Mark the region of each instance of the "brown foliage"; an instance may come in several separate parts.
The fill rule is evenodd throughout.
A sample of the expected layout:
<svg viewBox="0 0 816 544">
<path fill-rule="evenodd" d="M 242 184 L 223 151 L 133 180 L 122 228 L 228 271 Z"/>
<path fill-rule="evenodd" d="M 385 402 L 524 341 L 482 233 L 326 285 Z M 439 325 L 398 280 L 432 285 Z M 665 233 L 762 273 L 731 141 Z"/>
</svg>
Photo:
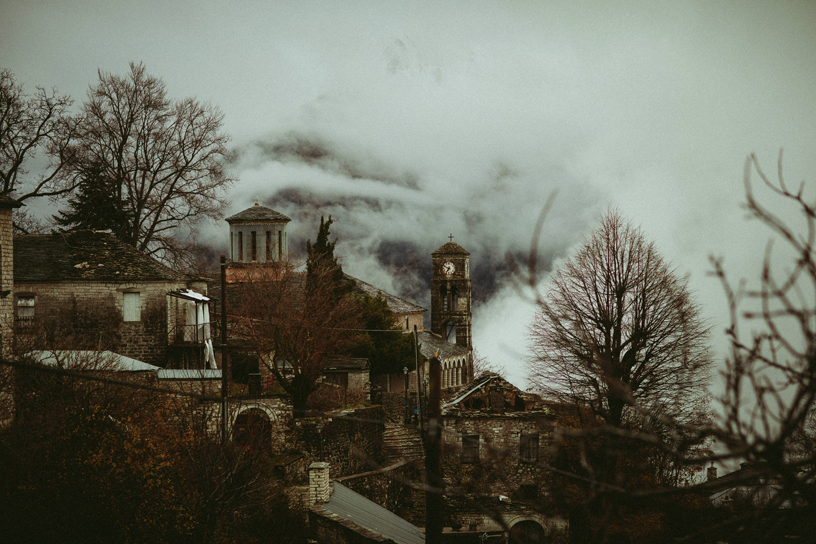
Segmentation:
<svg viewBox="0 0 816 544">
<path fill-rule="evenodd" d="M 307 398 L 316 388 L 316 382 L 327 359 L 335 355 L 344 355 L 361 340 L 359 335 L 360 321 L 354 300 L 348 295 L 337 298 L 332 267 L 315 268 L 311 289 L 305 289 L 305 275 L 288 267 L 258 272 L 253 279 L 236 287 L 240 292 L 237 329 L 237 334 L 254 349 L 280 385 L 293 397 L 293 405 L 297 412 L 305 411 Z"/>
</svg>

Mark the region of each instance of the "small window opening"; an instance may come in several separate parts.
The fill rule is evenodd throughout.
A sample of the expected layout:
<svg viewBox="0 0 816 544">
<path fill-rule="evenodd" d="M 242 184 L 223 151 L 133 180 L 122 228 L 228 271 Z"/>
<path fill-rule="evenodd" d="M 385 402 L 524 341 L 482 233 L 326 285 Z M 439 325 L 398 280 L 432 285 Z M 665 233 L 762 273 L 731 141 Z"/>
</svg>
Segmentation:
<svg viewBox="0 0 816 544">
<path fill-rule="evenodd" d="M 257 246 L 256 241 L 257 243 L 256 231 L 251 231 L 251 260 L 253 261 L 257 261 Z"/>
<path fill-rule="evenodd" d="M 446 338 L 449 343 L 456 344 L 456 326 L 454 322 L 451 321 L 446 324 Z"/>
<path fill-rule="evenodd" d="M 538 460 L 539 438 L 539 433 L 522 433 L 520 437 L 520 452 L 519 454 L 522 460 L 530 462 L 534 462 Z"/>
<path fill-rule="evenodd" d="M 28 328 L 34 326 L 35 312 L 35 296 L 18 296 L 17 301 L 17 318 L 16 320 L 19 327 L 24 328 Z"/>
<path fill-rule="evenodd" d="M 242 232 L 238 232 L 238 261 L 243 261 L 243 239 Z"/>
<path fill-rule="evenodd" d="M 462 437 L 462 463 L 479 463 L 479 435 L 466 435 Z"/>
<path fill-rule="evenodd" d="M 266 239 L 265 258 L 266 262 L 270 262 L 274 260 L 272 254 L 272 231 L 266 231 Z"/>
</svg>

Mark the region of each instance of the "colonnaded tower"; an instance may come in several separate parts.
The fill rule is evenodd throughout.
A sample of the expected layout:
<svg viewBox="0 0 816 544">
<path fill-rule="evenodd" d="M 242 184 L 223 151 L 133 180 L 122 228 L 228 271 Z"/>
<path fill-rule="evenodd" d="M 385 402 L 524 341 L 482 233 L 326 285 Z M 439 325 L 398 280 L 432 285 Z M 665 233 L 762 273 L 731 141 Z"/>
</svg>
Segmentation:
<svg viewBox="0 0 816 544">
<path fill-rule="evenodd" d="M 471 282 L 469 272 L 469 253 L 451 240 L 432 253 L 432 263 L 433 269 L 431 285 L 431 330 L 450 342 L 468 350 L 472 350 L 471 325 L 472 321 L 471 306 Z"/>
</svg>

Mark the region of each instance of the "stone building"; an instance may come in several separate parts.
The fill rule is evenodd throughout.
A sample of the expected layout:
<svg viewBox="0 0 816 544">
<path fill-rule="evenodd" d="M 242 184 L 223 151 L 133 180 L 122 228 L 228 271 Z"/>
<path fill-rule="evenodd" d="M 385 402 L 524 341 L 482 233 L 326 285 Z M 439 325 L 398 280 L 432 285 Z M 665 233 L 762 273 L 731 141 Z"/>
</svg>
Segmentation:
<svg viewBox="0 0 816 544">
<path fill-rule="evenodd" d="M 185 322 L 185 306 L 181 300 L 170 296 L 171 292 L 191 289 L 196 292 L 206 294 L 206 284 L 203 280 L 170 269 L 106 232 L 78 231 L 67 233 L 15 236 L 13 256 L 14 291 L 13 301 L 15 330 L 20 341 L 35 333 L 62 348 L 95 348 L 91 345 L 71 346 L 72 342 L 99 342 L 105 331 L 105 348 L 125 356 L 163 367 L 168 365 L 168 347 L 177 340 L 176 325 Z M 54 331 L 55 337 L 49 337 L 49 330 Z"/>
<path fill-rule="evenodd" d="M 505 527 L 517 532 L 520 542 L 545 542 L 567 530 L 567 522 L 550 497 L 552 474 L 548 469 L 553 436 L 560 414 L 556 408 L 543 402 L 535 395 L 523 392 L 496 374 L 488 374 L 458 390 L 443 404 L 444 444 L 444 459 L 446 483 L 456 489 L 465 490 L 470 498 L 450 501 L 449 522 L 463 531 L 499 535 L 505 532 Z M 486 511 L 492 511 L 503 523 L 485 515 Z"/>
<path fill-rule="evenodd" d="M 446 340 L 468 350 L 472 350 L 471 322 L 472 324 L 471 303 L 472 294 L 469 267 L 469 252 L 451 240 L 432 253 L 431 309 L 432 315 L 431 330 Z"/>
</svg>

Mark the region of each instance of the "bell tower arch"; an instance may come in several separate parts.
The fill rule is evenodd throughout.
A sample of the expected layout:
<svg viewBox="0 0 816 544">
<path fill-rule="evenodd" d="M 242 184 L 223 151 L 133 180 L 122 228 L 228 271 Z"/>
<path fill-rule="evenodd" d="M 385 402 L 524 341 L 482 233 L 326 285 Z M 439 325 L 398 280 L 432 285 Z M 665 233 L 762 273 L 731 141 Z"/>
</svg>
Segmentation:
<svg viewBox="0 0 816 544">
<path fill-rule="evenodd" d="M 469 272 L 469 253 L 463 248 L 452 240 L 452 235 L 451 240 L 432 253 L 432 262 L 433 268 L 431 286 L 431 330 L 451 342 L 468 350 L 472 350 L 471 327 L 471 284 Z"/>
</svg>

